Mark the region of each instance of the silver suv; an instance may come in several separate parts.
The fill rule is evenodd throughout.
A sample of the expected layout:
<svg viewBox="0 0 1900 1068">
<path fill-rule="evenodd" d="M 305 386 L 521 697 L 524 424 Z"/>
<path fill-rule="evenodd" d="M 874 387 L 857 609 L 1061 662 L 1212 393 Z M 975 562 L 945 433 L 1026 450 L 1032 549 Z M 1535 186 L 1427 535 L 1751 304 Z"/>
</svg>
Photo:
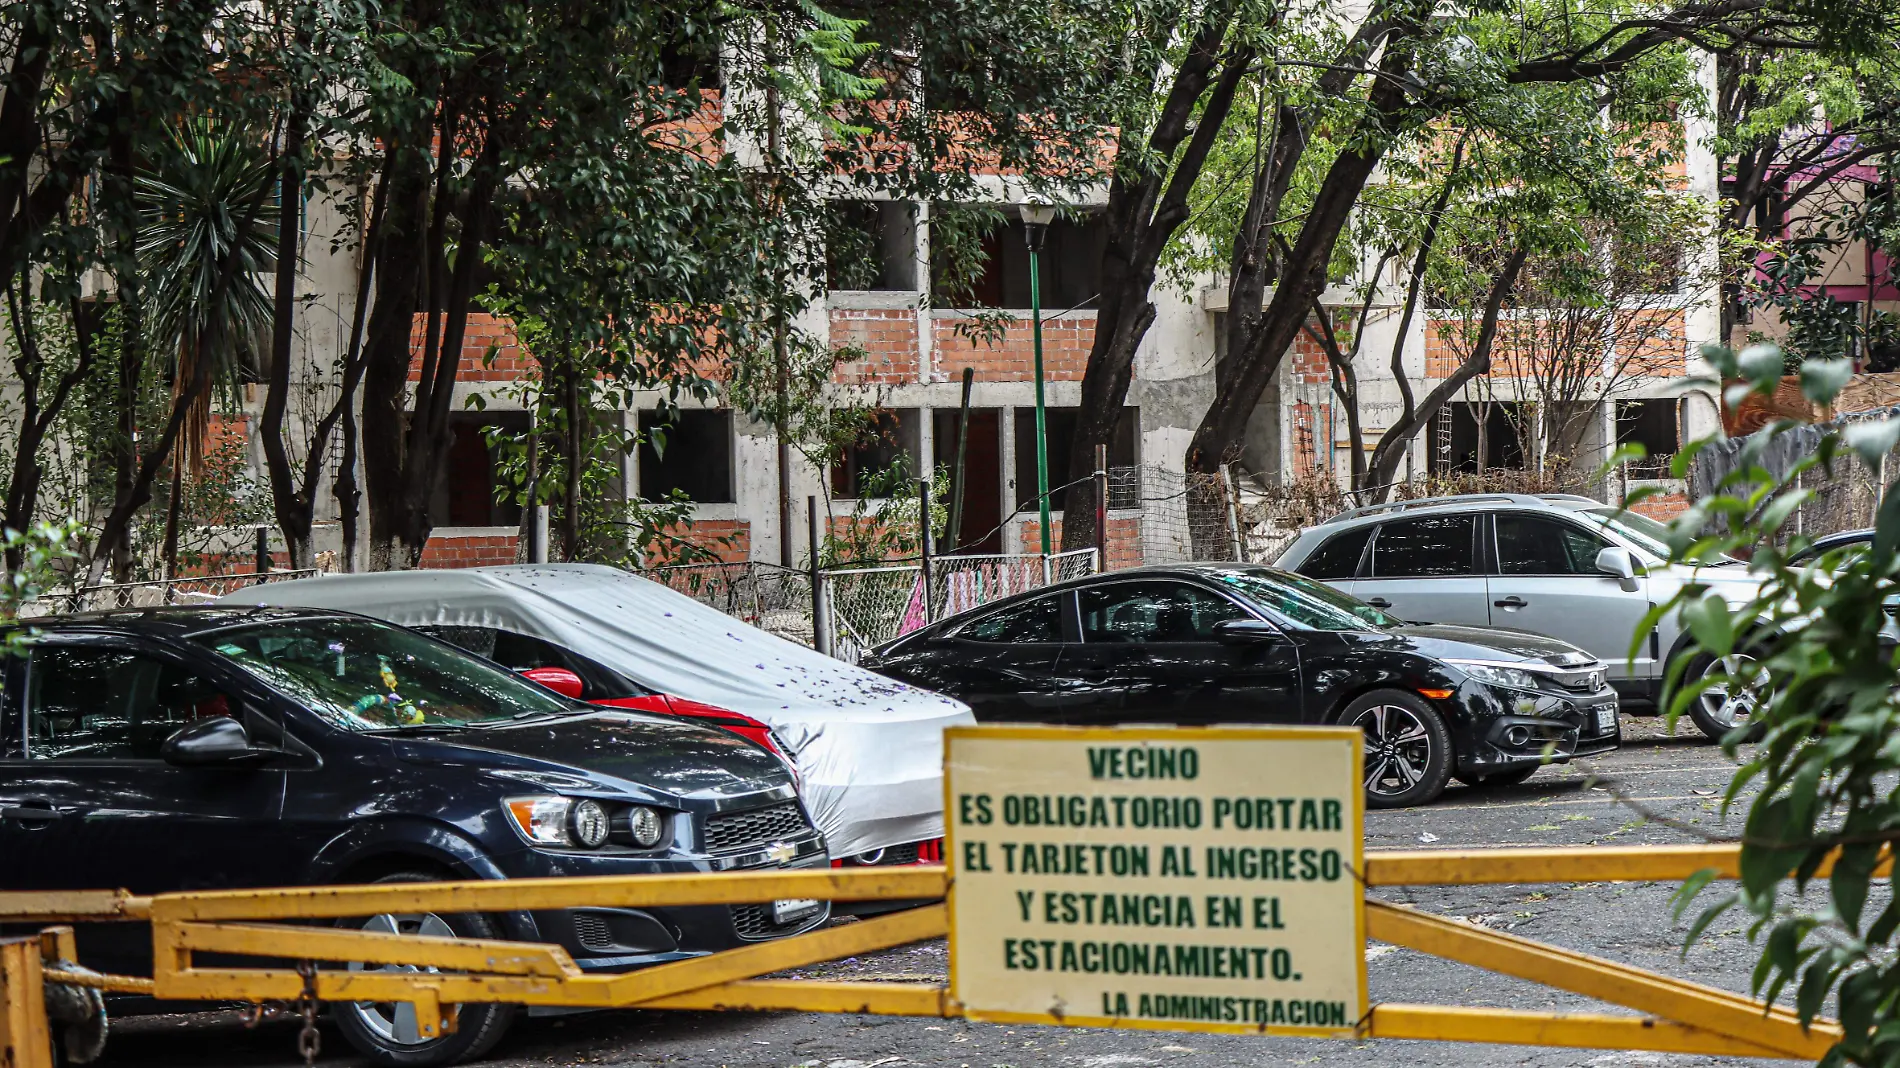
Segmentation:
<svg viewBox="0 0 1900 1068">
<path fill-rule="evenodd" d="M 1605 661 L 1625 711 L 1656 713 L 1665 666 L 1685 645 L 1683 629 L 1673 613 L 1651 630 L 1631 661 L 1630 644 L 1648 610 L 1691 581 L 1710 586 L 1735 605 L 1752 599 L 1760 584 L 1738 559 L 1700 567 L 1669 565 L 1664 524 L 1583 496 L 1494 494 L 1408 500 L 1349 511 L 1305 531 L 1280 555 L 1276 566 L 1312 577 L 1409 621 L 1491 626 L 1540 634 L 1573 643 Z M 1752 696 L 1710 684 L 1690 710 L 1697 727 L 1718 738 L 1753 711 Z M 1717 666 L 1703 657 L 1688 677 L 1699 678 Z"/>
</svg>

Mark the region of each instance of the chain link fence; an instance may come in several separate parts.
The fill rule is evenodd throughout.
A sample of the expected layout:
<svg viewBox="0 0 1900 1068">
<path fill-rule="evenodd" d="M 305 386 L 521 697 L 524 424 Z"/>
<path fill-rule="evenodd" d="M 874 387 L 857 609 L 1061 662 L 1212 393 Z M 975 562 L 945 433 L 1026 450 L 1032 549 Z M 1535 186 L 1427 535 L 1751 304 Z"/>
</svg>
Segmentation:
<svg viewBox="0 0 1900 1068">
<path fill-rule="evenodd" d="M 642 576 L 661 583 L 749 624 L 799 644 L 814 646 L 810 572 L 763 562 L 746 561 L 730 563 L 705 563 L 653 568 L 641 572 Z"/>
<path fill-rule="evenodd" d="M 1037 554 L 932 557 L 927 595 L 922 561 L 840 566 L 818 572 L 821 598 L 813 598 L 811 573 L 760 562 L 700 564 L 653 568 L 640 574 L 784 638 L 854 663 L 871 649 L 929 623 L 1028 590 L 1094 572 L 1096 555 L 1092 549 L 1041 557 Z"/>
<path fill-rule="evenodd" d="M 1802 534 L 1813 537 L 1872 527 L 1884 487 L 1900 474 L 1900 448 L 1883 455 L 1877 466 L 1870 466 L 1853 453 L 1845 450 L 1833 460 L 1831 469 L 1815 466 L 1798 475 L 1795 486 L 1812 494 L 1783 527 L 1786 537 Z M 1900 417 L 1900 407 L 1845 415 L 1831 423 L 1796 427 L 1765 441 L 1756 462 L 1778 477 L 1783 477 L 1799 463 L 1814 454 L 1827 430 L 1841 430 L 1859 422 Z M 1740 465 L 1742 448 L 1751 438 L 1730 438 L 1704 447 L 1696 456 L 1687 480 L 1690 499 L 1698 499 L 1719 491 L 1723 479 Z"/>
<path fill-rule="evenodd" d="M 178 605 L 202 605 L 250 586 L 310 577 L 320 574 L 315 568 L 180 578 L 176 579 L 99 585 L 61 592 L 48 592 L 38 600 L 25 603 L 18 614 L 24 618 L 76 612 Z"/>
</svg>

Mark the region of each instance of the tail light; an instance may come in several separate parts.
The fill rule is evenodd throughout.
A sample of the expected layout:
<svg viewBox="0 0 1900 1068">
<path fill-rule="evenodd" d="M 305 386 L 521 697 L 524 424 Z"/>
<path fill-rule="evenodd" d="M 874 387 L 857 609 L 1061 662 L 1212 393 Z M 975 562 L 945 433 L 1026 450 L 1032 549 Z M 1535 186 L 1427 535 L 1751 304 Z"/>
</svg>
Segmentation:
<svg viewBox="0 0 1900 1068">
<path fill-rule="evenodd" d="M 843 858 L 834 858 L 831 862 L 832 868 L 878 866 L 905 866 L 943 863 L 943 839 L 937 838 L 914 843 L 915 859 L 908 859 L 912 849 L 902 846 L 875 850 Z"/>
<path fill-rule="evenodd" d="M 802 777 L 790 755 L 780 744 L 769 725 L 750 716 L 723 708 L 671 695 L 648 694 L 636 697 L 604 699 L 594 703 L 688 718 L 730 731 L 767 750 L 780 759 L 792 776 L 799 791 L 803 792 Z"/>
</svg>

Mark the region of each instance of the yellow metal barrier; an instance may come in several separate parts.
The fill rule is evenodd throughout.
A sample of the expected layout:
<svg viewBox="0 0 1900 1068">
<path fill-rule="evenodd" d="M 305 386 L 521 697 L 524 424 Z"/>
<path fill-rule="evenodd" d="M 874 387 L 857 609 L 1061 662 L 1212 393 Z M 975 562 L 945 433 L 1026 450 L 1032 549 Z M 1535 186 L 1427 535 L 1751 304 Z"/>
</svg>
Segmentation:
<svg viewBox="0 0 1900 1068">
<path fill-rule="evenodd" d="M 413 1003 L 424 1036 L 453 1029 L 455 1006 L 468 1001 L 594 1007 L 811 1011 L 954 1017 L 961 1011 L 943 984 L 758 979 L 764 975 L 945 935 L 946 908 L 932 905 L 624 974 L 588 975 L 558 946 L 400 935 L 268 921 L 319 921 L 381 914 L 762 903 L 791 897 L 839 901 L 939 898 L 949 891 L 946 868 L 914 867 L 318 887 L 170 894 L 141 899 L 120 893 L 0 894 L 0 921 L 149 920 L 154 942 L 154 975 L 148 980 L 120 976 L 82 982 L 176 1000 L 257 1001 L 298 998 L 304 977 L 283 966 L 199 967 L 196 953 L 432 967 L 434 972 L 319 970 L 313 982 L 320 1000 Z M 1428 1005 L 1377 1004 L 1357 1026 L 1355 1035 L 1818 1060 L 1841 1035 L 1837 1024 L 1819 1019 L 1805 1029 L 1790 1011 L 1732 993 L 1374 900 L 1367 902 L 1368 937 L 1633 1009 L 1642 1015 L 1555 1013 Z M 1386 886 L 1680 880 L 1706 868 L 1734 878 L 1738 846 L 1401 851 L 1366 854 L 1362 881 L 1367 888 Z M 0 1053 L 46 1031 L 38 997 L 40 952 L 0 941 Z M 15 1058 L 15 1068 L 39 1068 L 40 1062 Z"/>
</svg>

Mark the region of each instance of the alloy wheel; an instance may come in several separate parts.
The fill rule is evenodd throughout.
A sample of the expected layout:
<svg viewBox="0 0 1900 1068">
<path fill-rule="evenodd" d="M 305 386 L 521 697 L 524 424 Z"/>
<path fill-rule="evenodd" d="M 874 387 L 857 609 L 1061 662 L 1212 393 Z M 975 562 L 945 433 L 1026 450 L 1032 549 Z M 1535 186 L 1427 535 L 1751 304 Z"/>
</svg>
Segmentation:
<svg viewBox="0 0 1900 1068">
<path fill-rule="evenodd" d="M 366 1028 L 383 1041 L 397 1047 L 417 1047 L 439 1039 L 422 1036 L 418 1027 L 414 1004 L 410 1002 L 385 1003 L 355 1002 L 338 1005 L 338 1010 L 354 1013 Z M 453 938 L 457 936 L 448 923 L 434 913 L 416 914 L 383 914 L 371 917 L 360 928 L 368 932 Z M 348 971 L 437 972 L 434 966 L 396 965 L 367 965 L 361 962 L 349 962 Z"/>
<path fill-rule="evenodd" d="M 1368 793 L 1383 796 L 1401 795 L 1414 788 L 1427 774 L 1432 761 L 1432 736 L 1417 711 L 1397 704 L 1379 704 L 1366 709 L 1353 720 L 1365 733 L 1364 786 Z"/>
<path fill-rule="evenodd" d="M 1755 661 L 1750 657 L 1738 654 L 1709 660 L 1704 667 L 1698 682 L 1702 688 L 1697 698 L 1705 718 L 1725 730 L 1731 729 L 1751 718 L 1758 704 L 1759 686 L 1753 679 Z"/>
</svg>

